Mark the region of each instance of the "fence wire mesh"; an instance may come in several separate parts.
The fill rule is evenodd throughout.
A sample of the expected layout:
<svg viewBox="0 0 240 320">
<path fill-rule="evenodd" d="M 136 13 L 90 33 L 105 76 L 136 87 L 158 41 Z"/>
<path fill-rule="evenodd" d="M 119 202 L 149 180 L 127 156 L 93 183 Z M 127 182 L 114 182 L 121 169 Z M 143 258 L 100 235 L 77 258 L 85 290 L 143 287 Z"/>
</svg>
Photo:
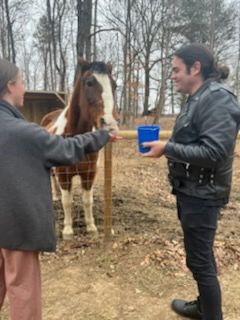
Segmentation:
<svg viewBox="0 0 240 320">
<path fill-rule="evenodd" d="M 111 168 L 104 165 L 104 150 L 100 150 L 96 175 L 93 186 L 93 214 L 96 225 L 100 235 L 104 233 L 104 212 L 106 209 L 106 200 L 112 211 L 112 223 L 115 235 L 125 234 L 130 231 L 139 233 L 143 233 L 147 231 L 147 226 L 143 226 L 144 222 L 148 224 L 154 224 L 154 218 L 149 217 L 148 206 L 150 207 L 154 204 L 156 207 L 160 206 L 163 199 L 167 206 L 168 201 L 163 193 L 159 192 L 162 189 L 161 184 L 165 184 L 164 188 L 169 193 L 169 188 L 166 175 L 158 166 L 159 161 L 155 159 L 144 159 L 139 155 L 136 140 L 129 140 L 125 139 L 112 145 L 112 181 L 111 178 Z M 72 186 L 73 196 L 72 211 L 74 234 L 77 236 L 86 235 L 86 228 L 84 218 L 81 183 L 88 184 L 92 182 L 86 178 L 91 172 L 84 176 L 86 180 L 81 182 L 79 175 L 74 176 Z M 59 237 L 63 228 L 63 221 L 64 217 L 62 205 L 59 194 L 58 200 L 54 202 L 58 232 Z M 108 184 L 112 185 L 112 192 L 107 194 L 104 190 Z M 162 159 L 160 167 L 165 166 L 166 161 Z M 170 204 L 172 200 L 171 196 L 168 196 Z M 154 209 L 156 215 L 159 209 Z"/>
</svg>

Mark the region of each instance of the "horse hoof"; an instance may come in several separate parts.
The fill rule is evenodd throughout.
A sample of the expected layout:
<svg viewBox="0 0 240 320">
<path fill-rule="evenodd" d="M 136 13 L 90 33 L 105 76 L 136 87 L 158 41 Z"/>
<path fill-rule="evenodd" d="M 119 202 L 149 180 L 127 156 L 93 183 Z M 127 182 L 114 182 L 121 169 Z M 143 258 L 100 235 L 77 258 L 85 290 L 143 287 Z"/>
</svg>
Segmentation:
<svg viewBox="0 0 240 320">
<path fill-rule="evenodd" d="M 64 240 L 68 241 L 73 239 L 73 234 L 62 234 L 62 236 L 63 240 Z"/>
<path fill-rule="evenodd" d="M 74 234 L 72 229 L 67 227 L 68 228 L 64 228 L 62 234 L 63 240 L 72 240 L 74 235 Z"/>
<path fill-rule="evenodd" d="M 94 234 L 98 234 L 98 231 L 95 225 L 89 225 L 91 226 L 87 226 L 86 229 L 87 233 Z"/>
</svg>

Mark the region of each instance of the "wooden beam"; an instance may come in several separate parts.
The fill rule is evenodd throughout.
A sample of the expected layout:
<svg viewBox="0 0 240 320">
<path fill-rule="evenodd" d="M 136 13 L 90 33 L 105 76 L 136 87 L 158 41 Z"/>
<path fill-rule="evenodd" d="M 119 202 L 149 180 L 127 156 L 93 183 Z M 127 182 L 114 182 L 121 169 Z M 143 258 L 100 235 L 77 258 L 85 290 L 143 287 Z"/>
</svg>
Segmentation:
<svg viewBox="0 0 240 320">
<path fill-rule="evenodd" d="M 126 139 L 137 139 L 137 131 L 135 130 L 120 130 L 119 133 L 120 136 Z M 168 130 L 170 131 L 160 131 L 159 138 L 163 140 L 165 140 L 169 139 L 172 133 L 172 131 Z"/>
</svg>

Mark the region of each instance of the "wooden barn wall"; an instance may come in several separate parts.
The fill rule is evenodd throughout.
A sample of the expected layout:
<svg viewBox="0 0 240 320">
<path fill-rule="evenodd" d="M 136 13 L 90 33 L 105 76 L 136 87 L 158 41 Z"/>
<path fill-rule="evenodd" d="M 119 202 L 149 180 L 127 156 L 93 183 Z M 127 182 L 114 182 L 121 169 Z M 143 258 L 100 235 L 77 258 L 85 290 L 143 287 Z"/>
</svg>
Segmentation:
<svg viewBox="0 0 240 320">
<path fill-rule="evenodd" d="M 24 101 L 24 107 L 20 110 L 28 121 L 33 122 L 40 124 L 40 123 L 42 119 L 46 114 L 55 110 L 64 108 L 65 106 L 64 100 L 65 101 L 67 101 L 67 94 L 64 92 L 42 92 L 26 91 Z"/>
<path fill-rule="evenodd" d="M 21 110 L 26 119 L 31 122 L 35 122 L 39 124 L 44 115 L 52 111 L 59 109 L 59 107 L 50 105 L 47 104 L 46 101 L 42 101 L 44 102 L 35 102 L 25 103 L 24 108 Z"/>
</svg>

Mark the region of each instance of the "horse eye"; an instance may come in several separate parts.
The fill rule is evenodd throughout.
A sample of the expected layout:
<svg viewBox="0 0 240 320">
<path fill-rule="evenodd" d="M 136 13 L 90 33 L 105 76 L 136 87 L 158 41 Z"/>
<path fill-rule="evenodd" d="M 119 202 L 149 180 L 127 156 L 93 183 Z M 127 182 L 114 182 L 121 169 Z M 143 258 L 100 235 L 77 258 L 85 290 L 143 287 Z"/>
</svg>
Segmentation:
<svg viewBox="0 0 240 320">
<path fill-rule="evenodd" d="M 88 87 L 92 87 L 94 84 L 94 79 L 86 79 L 85 83 Z"/>
<path fill-rule="evenodd" d="M 100 125 L 103 126 L 107 123 L 105 121 L 104 118 L 101 118 L 100 121 Z"/>
</svg>

